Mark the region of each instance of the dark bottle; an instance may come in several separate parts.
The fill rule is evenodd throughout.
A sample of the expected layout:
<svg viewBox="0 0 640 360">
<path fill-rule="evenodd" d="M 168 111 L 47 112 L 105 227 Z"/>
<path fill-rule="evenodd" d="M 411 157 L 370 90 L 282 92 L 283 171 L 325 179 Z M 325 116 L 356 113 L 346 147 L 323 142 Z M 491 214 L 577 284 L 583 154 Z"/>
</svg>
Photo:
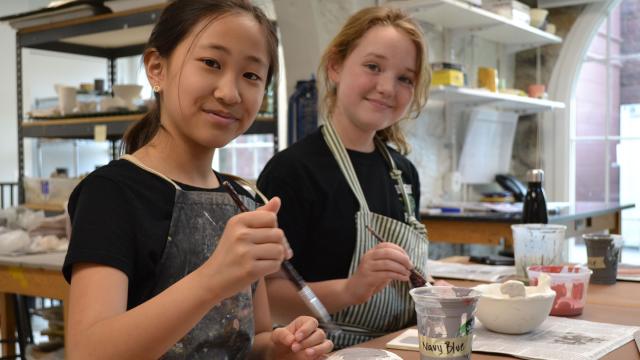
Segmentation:
<svg viewBox="0 0 640 360">
<path fill-rule="evenodd" d="M 524 201 L 523 207 L 522 222 L 525 223 L 539 223 L 544 224 L 548 223 L 546 200 L 542 185 L 544 174 L 543 170 L 539 169 L 527 170 L 526 179 L 528 183 L 528 189 Z"/>
</svg>

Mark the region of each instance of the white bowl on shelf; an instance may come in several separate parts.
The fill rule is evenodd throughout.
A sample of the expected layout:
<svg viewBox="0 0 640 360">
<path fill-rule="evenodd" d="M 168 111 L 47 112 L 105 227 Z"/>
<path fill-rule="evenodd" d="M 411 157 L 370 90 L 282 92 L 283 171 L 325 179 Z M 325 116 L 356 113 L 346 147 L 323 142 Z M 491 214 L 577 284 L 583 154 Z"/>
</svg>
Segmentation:
<svg viewBox="0 0 640 360">
<path fill-rule="evenodd" d="M 142 85 L 132 84 L 115 84 L 112 88 L 115 96 L 123 100 L 126 107 L 132 110 L 136 110 L 136 106 L 132 102 L 139 97 L 142 89 Z"/>
</svg>

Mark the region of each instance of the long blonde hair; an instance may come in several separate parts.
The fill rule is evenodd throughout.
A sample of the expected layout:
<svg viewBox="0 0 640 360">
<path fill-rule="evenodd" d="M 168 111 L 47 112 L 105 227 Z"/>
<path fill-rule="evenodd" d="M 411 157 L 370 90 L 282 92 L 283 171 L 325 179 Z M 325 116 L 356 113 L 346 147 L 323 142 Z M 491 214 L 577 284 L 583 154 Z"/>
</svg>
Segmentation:
<svg viewBox="0 0 640 360">
<path fill-rule="evenodd" d="M 328 73 L 328 65 L 341 65 L 355 48 L 367 31 L 376 26 L 391 26 L 404 32 L 416 47 L 416 76 L 414 88 L 414 95 L 409 110 L 407 118 L 417 118 L 427 101 L 431 76 L 431 72 L 428 62 L 428 53 L 423 34 L 418 24 L 406 14 L 400 10 L 387 7 L 375 6 L 362 9 L 350 17 L 340 31 L 333 39 L 322 56 L 318 71 L 324 94 L 321 109 L 328 121 L 330 121 L 336 104 L 337 90 L 335 85 L 330 81 Z M 395 145 L 402 154 L 408 153 L 410 146 L 401 130 L 399 122 L 384 129 L 377 131 L 376 135 L 380 137 L 385 143 L 389 142 Z"/>
</svg>

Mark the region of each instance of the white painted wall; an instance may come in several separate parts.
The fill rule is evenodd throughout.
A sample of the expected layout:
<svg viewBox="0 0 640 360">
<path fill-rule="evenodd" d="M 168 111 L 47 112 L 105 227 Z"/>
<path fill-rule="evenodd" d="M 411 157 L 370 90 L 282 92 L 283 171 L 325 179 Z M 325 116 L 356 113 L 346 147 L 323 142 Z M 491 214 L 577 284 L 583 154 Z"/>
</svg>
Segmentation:
<svg viewBox="0 0 640 360">
<path fill-rule="evenodd" d="M 16 72 L 15 49 L 15 31 L 6 23 L 0 23 L 0 47 L 3 53 L 0 57 L 0 100 L 0 182 L 12 182 L 17 181 L 18 174 L 17 147 Z M 4 16 L 27 11 L 31 9 L 46 5 L 49 2 L 42 0 L 3 0 L 0 5 L 0 16 Z"/>
<path fill-rule="evenodd" d="M 29 111 L 37 98 L 45 98 L 56 97 L 54 84 L 62 84 L 76 87 L 83 82 L 92 82 L 96 78 L 107 79 L 107 63 L 106 59 L 94 57 L 76 55 L 32 49 L 23 49 L 23 100 L 24 112 Z M 54 146 L 44 140 L 42 145 L 43 153 L 46 153 L 46 161 L 41 162 L 48 167 L 67 167 L 70 175 L 75 176 L 94 169 L 94 165 L 82 169 L 77 167 L 74 161 L 76 157 L 72 140 L 61 142 L 57 141 Z M 39 169 L 36 139 L 25 139 L 25 176 L 48 176 L 52 170 Z M 108 147 L 103 144 L 95 144 L 97 149 L 102 149 L 101 155 L 95 159 L 96 165 L 103 165 L 108 161 L 109 155 Z M 82 157 L 95 153 L 96 149 L 91 149 L 92 145 L 88 144 L 82 148 L 88 153 Z"/>
</svg>

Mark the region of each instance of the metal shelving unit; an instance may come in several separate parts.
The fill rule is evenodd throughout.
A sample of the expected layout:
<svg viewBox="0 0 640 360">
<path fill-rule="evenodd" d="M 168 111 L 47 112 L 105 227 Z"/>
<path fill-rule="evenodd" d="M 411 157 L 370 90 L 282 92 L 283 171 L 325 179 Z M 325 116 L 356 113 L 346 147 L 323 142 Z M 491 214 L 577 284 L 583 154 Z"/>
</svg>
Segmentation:
<svg viewBox="0 0 640 360">
<path fill-rule="evenodd" d="M 74 19 L 60 22 L 19 29 L 16 34 L 17 103 L 18 127 L 19 203 L 24 203 L 24 190 L 22 186 L 24 175 L 24 138 L 93 139 L 99 127 L 106 127 L 106 135 L 112 146 L 112 157 L 116 157 L 118 153 L 116 143 L 132 123 L 141 119 L 144 114 L 133 114 L 108 116 L 74 117 L 51 120 L 25 121 L 22 95 L 23 85 L 22 48 L 46 50 L 107 58 L 109 89 L 114 84 L 116 77 L 116 68 L 115 63 L 118 58 L 132 56 L 141 54 L 154 25 L 166 4 L 157 5 L 118 12 Z M 246 134 L 274 134 L 274 147 L 277 152 L 277 110 L 273 116 L 259 116 Z"/>
<path fill-rule="evenodd" d="M 118 141 L 129 126 L 142 118 L 144 114 L 135 114 L 133 115 L 122 115 L 98 117 L 74 118 L 70 119 L 50 120 L 25 122 L 22 126 L 23 136 L 27 138 L 86 139 L 94 139 L 97 126 L 105 126 L 106 130 L 107 140 Z M 272 117 L 259 117 L 244 134 L 256 134 L 273 133 L 275 130 L 274 122 Z"/>
</svg>

